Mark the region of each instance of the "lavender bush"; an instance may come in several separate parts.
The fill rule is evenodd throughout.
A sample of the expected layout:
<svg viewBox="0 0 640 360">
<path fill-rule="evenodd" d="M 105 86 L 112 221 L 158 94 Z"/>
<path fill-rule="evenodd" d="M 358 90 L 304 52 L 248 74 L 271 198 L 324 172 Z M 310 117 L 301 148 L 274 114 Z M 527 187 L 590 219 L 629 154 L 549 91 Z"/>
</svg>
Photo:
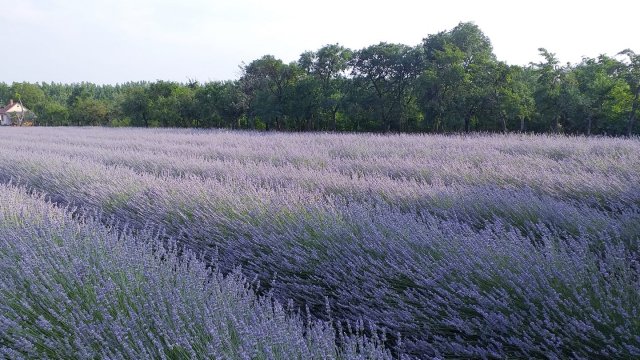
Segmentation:
<svg viewBox="0 0 640 360">
<path fill-rule="evenodd" d="M 30 197 L 20 190 L 0 185 L 0 334 L 0 357 L 12 359 L 95 359 L 210 359 L 314 359 L 391 358 L 390 354 L 362 336 L 339 333 L 343 348 L 336 348 L 336 334 L 330 323 L 310 321 L 305 325 L 300 317 L 287 311 L 269 296 L 257 298 L 243 276 L 236 271 L 225 277 L 188 253 L 178 257 L 174 249 L 158 246 L 155 236 L 141 234 L 135 238 L 125 233 L 113 232 L 92 220 L 76 221 L 68 212 L 54 207 L 40 198 Z"/>
<path fill-rule="evenodd" d="M 0 180 L 17 182 L 46 193 L 53 202 L 79 207 L 79 212 L 114 219 L 135 229 L 154 228 L 217 264 L 225 274 L 241 265 L 245 276 L 258 278 L 281 303 L 292 298 L 296 307 L 309 307 L 316 318 L 326 317 L 325 296 L 336 319 L 352 323 L 364 318 L 388 330 L 398 355 L 421 357 L 544 357 L 555 358 L 632 357 L 640 355 L 639 291 L 640 183 L 640 144 L 637 139 L 590 138 L 517 135 L 503 136 L 410 136 L 270 134 L 215 131 L 114 129 L 7 129 L 9 135 L 1 138 Z"/>
</svg>

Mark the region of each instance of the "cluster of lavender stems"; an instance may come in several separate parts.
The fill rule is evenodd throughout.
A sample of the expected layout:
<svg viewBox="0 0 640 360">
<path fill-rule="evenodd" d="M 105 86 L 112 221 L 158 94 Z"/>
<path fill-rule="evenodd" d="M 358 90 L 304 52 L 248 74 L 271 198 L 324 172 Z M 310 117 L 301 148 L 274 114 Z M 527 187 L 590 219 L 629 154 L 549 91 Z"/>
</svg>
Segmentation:
<svg viewBox="0 0 640 360">
<path fill-rule="evenodd" d="M 160 239 L 171 239 L 223 274 L 238 274 L 257 280 L 270 298 L 295 309 L 308 309 L 313 321 L 346 325 L 362 322 L 387 331 L 386 344 L 396 357 L 466 357 L 489 358 L 519 357 L 578 358 L 640 356 L 640 142 L 636 139 L 517 135 L 430 136 L 412 135 L 267 134 L 250 132 L 89 128 L 85 129 L 9 129 L 0 140 L 0 181 L 24 186 L 81 217 L 98 219 L 143 234 L 152 230 Z"/>
<path fill-rule="evenodd" d="M 284 307 L 270 296 L 257 297 L 248 281 L 237 270 L 225 276 L 216 269 L 208 266 L 189 251 L 178 254 L 176 246 L 160 246 L 156 235 L 140 231 L 135 237 L 129 233 L 115 231 L 91 219 L 75 219 L 69 211 L 54 206 L 41 197 L 29 195 L 23 189 L 0 185 L 0 331 L 0 358 L 7 359 L 350 359 L 391 359 L 391 353 L 380 346 L 381 339 L 364 337 L 361 331 L 336 332 L 331 323 L 304 319 L 300 314 Z"/>
</svg>

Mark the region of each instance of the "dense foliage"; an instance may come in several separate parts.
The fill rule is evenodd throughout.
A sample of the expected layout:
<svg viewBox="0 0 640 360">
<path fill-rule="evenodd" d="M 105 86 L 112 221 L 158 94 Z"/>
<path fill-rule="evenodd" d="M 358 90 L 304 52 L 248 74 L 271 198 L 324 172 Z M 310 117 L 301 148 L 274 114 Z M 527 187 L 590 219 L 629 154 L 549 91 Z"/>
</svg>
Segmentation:
<svg viewBox="0 0 640 360">
<path fill-rule="evenodd" d="M 329 321 L 328 312 L 339 323 L 371 322 L 388 333 L 387 345 L 398 355 L 421 357 L 631 358 L 640 356 L 640 144 L 637 139 L 517 135 L 468 136 L 293 134 L 252 132 L 83 128 L 53 129 L 5 128 L 0 141 L 0 181 L 17 183 L 47 194 L 48 200 L 77 208 L 77 214 L 92 215 L 126 225 L 131 230 L 153 229 L 213 263 L 225 275 L 240 266 L 245 277 L 258 280 L 280 304 L 292 300 L 295 308 L 308 308 L 314 318 Z"/>
<path fill-rule="evenodd" d="M 193 81 L 186 84 L 165 81 L 129 83 L 118 85 L 28 83 L 0 84 L 0 101 L 19 98 L 38 115 L 36 125 L 100 125 L 154 127 L 190 127 L 305 131 L 430 132 L 451 132 L 474 131 L 499 132 L 517 131 L 586 134 L 630 135 L 640 133 L 636 119 L 640 110 L 640 55 L 626 49 L 613 57 L 602 55 L 596 58 L 585 58 L 578 64 L 561 65 L 553 53 L 540 48 L 541 61 L 526 66 L 510 65 L 496 59 L 489 39 L 473 23 L 462 23 L 453 29 L 429 36 L 416 46 L 382 43 L 354 51 L 335 44 L 301 54 L 299 60 L 288 64 L 270 55 L 243 65 L 240 80 L 200 83 Z"/>
</svg>

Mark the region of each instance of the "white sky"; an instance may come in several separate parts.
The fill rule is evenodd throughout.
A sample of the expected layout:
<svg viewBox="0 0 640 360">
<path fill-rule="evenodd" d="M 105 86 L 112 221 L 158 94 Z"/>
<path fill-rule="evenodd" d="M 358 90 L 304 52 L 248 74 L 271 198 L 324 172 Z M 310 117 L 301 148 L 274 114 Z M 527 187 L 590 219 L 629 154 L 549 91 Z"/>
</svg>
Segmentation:
<svg viewBox="0 0 640 360">
<path fill-rule="evenodd" d="M 474 21 L 492 41 L 497 58 L 513 65 L 539 61 L 537 48 L 544 47 L 557 54 L 562 62 L 578 63 L 583 56 L 595 57 L 603 53 L 614 55 L 627 47 L 640 52 L 639 0 L 582 1 L 543 0 L 531 1 L 445 1 L 372 0 L 366 1 L 332 0 L 226 0 L 0 0 L 0 33 L 3 41 L 0 50 L 0 82 L 30 81 L 117 83 L 142 80 L 172 80 L 184 82 L 191 78 L 201 81 L 234 79 L 239 76 L 238 66 L 243 62 L 248 63 L 266 54 L 271 54 L 287 62 L 295 61 L 304 50 L 316 50 L 325 44 L 338 43 L 355 50 L 383 41 L 416 45 L 430 34 L 451 29 L 462 21 Z"/>
</svg>

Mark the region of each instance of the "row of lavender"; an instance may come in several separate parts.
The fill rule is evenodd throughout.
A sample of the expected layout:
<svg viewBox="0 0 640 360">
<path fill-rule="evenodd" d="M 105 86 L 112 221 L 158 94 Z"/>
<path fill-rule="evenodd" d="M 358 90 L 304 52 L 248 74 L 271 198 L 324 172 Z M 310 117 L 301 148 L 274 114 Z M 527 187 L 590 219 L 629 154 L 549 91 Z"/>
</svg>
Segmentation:
<svg viewBox="0 0 640 360">
<path fill-rule="evenodd" d="M 365 317 L 405 338 L 400 351 L 415 355 L 500 356 L 632 356 L 640 349 L 638 313 L 638 239 L 640 232 L 640 146 L 636 140 L 538 137 L 531 136 L 453 137 L 338 135 L 264 135 L 256 133 L 85 129 L 16 131 L 1 139 L 0 176 L 48 193 L 53 201 L 76 205 L 86 212 L 98 211 L 138 229 L 156 227 L 198 252 L 217 259 L 224 272 L 242 264 L 244 273 L 267 283 L 278 300 L 294 299 L 297 305 L 308 305 L 316 316 L 326 313 L 324 300 L 327 296 L 335 318 L 352 321 Z"/>
<path fill-rule="evenodd" d="M 336 334 L 331 324 L 316 321 L 305 324 L 299 316 L 287 311 L 270 297 L 257 298 L 245 279 L 237 271 L 225 277 L 189 253 L 177 256 L 175 249 L 158 247 L 157 238 L 150 234 L 131 235 L 110 230 L 90 219 L 76 220 L 66 211 L 53 206 L 41 197 L 29 196 L 21 189 L 0 185 L 0 322 L 0 357 L 10 359 L 185 359 L 340 359 L 367 358 L 388 359 L 392 356 L 376 344 L 360 336 L 339 333 L 343 347 L 336 348 Z"/>
<path fill-rule="evenodd" d="M 565 197 L 614 196 L 623 190 L 634 190 L 638 174 L 634 170 L 638 165 L 637 147 L 625 139 L 588 140 L 577 138 L 563 138 L 527 136 L 492 136 L 474 137 L 410 136 L 404 135 L 389 137 L 370 135 L 304 135 L 294 136 L 268 135 L 227 132 L 160 131 L 126 130 L 96 133 L 92 130 L 77 129 L 58 135 L 47 132 L 18 132 L 0 140 L 3 147 L 19 151 L 38 152 L 90 160 L 108 165 L 124 165 L 138 171 L 164 175 L 195 175 L 200 177 L 234 180 L 241 179 L 259 184 L 280 187 L 289 183 L 329 191 L 348 191 L 355 187 L 375 192 L 397 193 L 404 188 L 409 195 L 421 196 L 428 189 L 438 185 L 492 185 L 530 187 L 542 192 Z"/>
<path fill-rule="evenodd" d="M 459 138 L 426 137 L 334 136 L 262 136 L 258 134 L 215 133 L 215 141 L 201 132 L 174 132 L 115 131 L 97 134 L 82 128 L 60 136 L 41 132 L 23 132 L 0 140 L 1 147 L 28 157 L 41 156 L 57 157 L 112 166 L 124 166 L 137 172 L 211 179 L 225 187 L 244 187 L 286 190 L 293 188 L 362 201 L 374 197 L 405 209 L 465 207 L 463 212 L 490 217 L 495 209 L 485 210 L 485 204 L 474 199 L 465 205 L 459 198 L 488 186 L 503 191 L 532 191 L 544 197 L 580 202 L 588 206 L 636 205 L 640 186 L 637 146 L 623 139 L 612 139 L 582 142 L 580 138 L 561 139 L 528 136 Z M 536 216 L 509 203 L 499 205 L 505 215 Z M 545 217 L 551 222 L 556 211 Z M 8 152 L 7 157 L 11 159 L 16 156 Z M 571 219 L 564 226 L 576 223 Z"/>
</svg>

